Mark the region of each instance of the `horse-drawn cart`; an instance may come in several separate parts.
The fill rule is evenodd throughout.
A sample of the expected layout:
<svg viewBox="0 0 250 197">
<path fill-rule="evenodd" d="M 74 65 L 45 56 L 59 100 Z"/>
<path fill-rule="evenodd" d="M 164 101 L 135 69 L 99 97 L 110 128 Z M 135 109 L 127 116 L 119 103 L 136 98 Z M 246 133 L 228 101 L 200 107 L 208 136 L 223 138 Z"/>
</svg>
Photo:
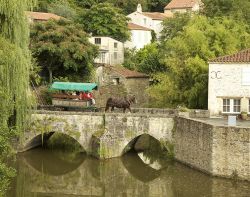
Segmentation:
<svg viewBox="0 0 250 197">
<path fill-rule="evenodd" d="M 80 98 L 80 93 L 83 92 L 92 92 L 93 90 L 97 90 L 97 86 L 98 87 L 96 83 L 82 83 L 62 82 L 54 82 L 51 87 L 51 90 L 55 92 L 52 95 L 52 105 L 56 107 L 56 108 L 60 108 L 64 110 L 81 111 L 99 111 L 97 110 L 99 109 L 92 105 L 91 99 L 86 99 Z"/>
</svg>

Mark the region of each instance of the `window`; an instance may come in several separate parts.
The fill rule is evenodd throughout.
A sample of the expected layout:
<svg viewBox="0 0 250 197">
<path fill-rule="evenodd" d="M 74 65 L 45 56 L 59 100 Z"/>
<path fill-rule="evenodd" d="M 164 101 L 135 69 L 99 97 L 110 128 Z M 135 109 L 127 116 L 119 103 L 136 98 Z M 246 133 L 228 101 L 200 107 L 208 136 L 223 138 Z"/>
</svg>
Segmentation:
<svg viewBox="0 0 250 197">
<path fill-rule="evenodd" d="M 118 43 L 116 41 L 114 44 L 114 48 L 118 48 Z"/>
<path fill-rule="evenodd" d="M 144 19 L 144 25 L 148 24 L 147 23 L 147 19 L 145 17 Z"/>
<path fill-rule="evenodd" d="M 223 99 L 223 112 L 230 112 L 230 99 Z"/>
<path fill-rule="evenodd" d="M 240 112 L 241 108 L 241 104 L 240 99 L 234 99 L 233 102 L 234 103 L 233 106 L 233 112 Z"/>
<path fill-rule="evenodd" d="M 242 68 L 242 85 L 250 85 L 250 68 Z"/>
<path fill-rule="evenodd" d="M 105 52 L 101 52 L 100 60 L 101 58 L 101 63 L 105 63 L 105 59 L 106 53 Z"/>
<path fill-rule="evenodd" d="M 113 78 L 113 80 L 112 80 L 114 85 L 118 85 L 120 82 L 119 78 Z"/>
<path fill-rule="evenodd" d="M 223 113 L 240 113 L 241 107 L 241 100 L 239 99 L 223 99 Z"/>
<path fill-rule="evenodd" d="M 100 45 L 101 43 L 101 38 L 95 38 L 95 44 L 96 44 Z"/>
<path fill-rule="evenodd" d="M 117 56 L 118 58 L 117 53 L 117 52 L 114 52 L 114 59 L 117 60 Z"/>
</svg>

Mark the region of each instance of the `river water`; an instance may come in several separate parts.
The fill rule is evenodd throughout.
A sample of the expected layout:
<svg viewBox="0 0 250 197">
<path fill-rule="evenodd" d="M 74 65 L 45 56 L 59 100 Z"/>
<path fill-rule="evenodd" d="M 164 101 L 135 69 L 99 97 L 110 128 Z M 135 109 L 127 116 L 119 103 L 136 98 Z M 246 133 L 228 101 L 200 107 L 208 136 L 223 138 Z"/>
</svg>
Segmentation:
<svg viewBox="0 0 250 197">
<path fill-rule="evenodd" d="M 247 182 L 236 181 L 224 179 L 214 178 L 176 162 L 156 160 L 150 160 L 150 157 L 145 158 L 144 153 L 128 153 L 120 158 L 109 159 L 105 161 L 100 161 L 84 154 L 71 154 L 60 151 L 55 151 L 39 148 L 18 155 L 16 163 L 17 175 L 11 184 L 11 188 L 7 196 L 10 197 L 84 197 L 88 196 L 117 197 L 208 197 L 212 196 L 225 197 L 247 197 L 250 193 L 250 184 Z"/>
</svg>

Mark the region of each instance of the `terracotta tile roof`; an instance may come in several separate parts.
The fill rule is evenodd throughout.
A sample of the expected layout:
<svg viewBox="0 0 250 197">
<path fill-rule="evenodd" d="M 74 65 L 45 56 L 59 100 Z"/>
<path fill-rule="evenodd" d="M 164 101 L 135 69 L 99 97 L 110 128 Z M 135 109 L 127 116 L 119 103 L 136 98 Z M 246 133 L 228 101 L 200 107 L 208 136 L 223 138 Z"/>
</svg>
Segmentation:
<svg viewBox="0 0 250 197">
<path fill-rule="evenodd" d="M 163 13 L 157 12 L 142 12 L 143 15 L 153 19 L 154 20 L 164 20 L 165 18 L 172 17 L 172 15 L 167 15 Z"/>
<path fill-rule="evenodd" d="M 121 66 L 117 66 L 105 65 L 106 68 L 108 68 L 113 71 L 125 77 L 126 78 L 149 78 L 149 76 L 143 73 L 142 73 L 135 71 L 130 70 Z"/>
<path fill-rule="evenodd" d="M 191 8 L 197 3 L 199 3 L 199 0 L 173 0 L 163 9 L 169 9 L 184 8 Z"/>
<path fill-rule="evenodd" d="M 151 31 L 151 29 L 145 27 L 132 23 L 128 23 L 128 28 L 131 30 L 138 30 Z"/>
<path fill-rule="evenodd" d="M 50 20 L 48 19 L 53 19 L 58 20 L 63 17 L 56 15 L 52 13 L 48 13 L 36 12 L 26 12 L 28 17 L 34 20 L 45 21 Z"/>
<path fill-rule="evenodd" d="M 232 55 L 222 56 L 223 57 L 218 57 L 208 62 L 213 63 L 250 63 L 250 47 L 249 49 L 243 50 L 239 52 Z"/>
</svg>

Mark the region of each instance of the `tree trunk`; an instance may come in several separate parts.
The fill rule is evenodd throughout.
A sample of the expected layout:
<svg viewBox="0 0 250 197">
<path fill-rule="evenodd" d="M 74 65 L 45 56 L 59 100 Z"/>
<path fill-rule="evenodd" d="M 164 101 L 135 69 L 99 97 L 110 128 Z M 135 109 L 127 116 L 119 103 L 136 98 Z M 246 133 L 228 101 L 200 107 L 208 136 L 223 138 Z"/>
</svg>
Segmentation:
<svg viewBox="0 0 250 197">
<path fill-rule="evenodd" d="M 49 74 L 49 83 L 52 84 L 53 76 L 52 69 L 50 68 L 48 68 Z"/>
</svg>

